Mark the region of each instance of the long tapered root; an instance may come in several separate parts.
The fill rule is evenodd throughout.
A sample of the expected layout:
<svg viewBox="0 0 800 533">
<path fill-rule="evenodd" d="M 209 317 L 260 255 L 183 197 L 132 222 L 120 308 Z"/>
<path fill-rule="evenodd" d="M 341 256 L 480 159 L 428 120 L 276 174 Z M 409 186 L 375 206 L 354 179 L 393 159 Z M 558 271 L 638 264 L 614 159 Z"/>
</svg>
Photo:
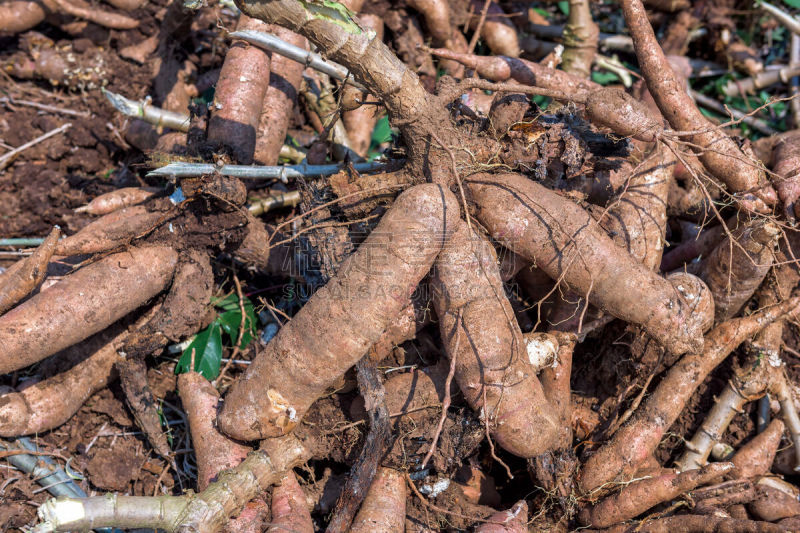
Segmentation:
<svg viewBox="0 0 800 533">
<path fill-rule="evenodd" d="M 618 247 L 598 224 L 581 208 L 542 186 L 517 174 L 474 175 L 465 182 L 478 208 L 477 216 L 495 238 L 519 255 L 534 263 L 554 279 L 563 281 L 576 293 L 588 296 L 589 301 L 617 317 L 641 326 L 653 337 L 674 353 L 683 353 L 699 349 L 702 336 L 699 325 L 693 321 L 689 306 L 678 289 L 640 264 Z"/>
<path fill-rule="evenodd" d="M 172 248 L 154 246 L 132 248 L 124 252 L 108 256 L 79 270 L 0 317 L 0 374 L 25 367 L 74 344 L 105 328 L 137 308 L 165 289 L 171 280 L 179 256 Z M 51 313 L 53 308 L 61 310 L 56 314 Z"/>
<path fill-rule="evenodd" d="M 401 194 L 367 239 L 343 265 L 335 277 L 315 294 L 259 355 L 240 380 L 231 388 L 219 417 L 219 426 L 228 435 L 246 441 L 285 434 L 294 428 L 314 401 L 376 342 L 386 327 L 398 316 L 421 279 L 427 273 L 450 233 L 454 230 L 459 214 L 457 199 L 447 190 L 432 183 L 417 186 Z M 374 263 L 376 257 L 382 257 L 380 265 Z"/>
<path fill-rule="evenodd" d="M 533 457 L 550 449 L 557 440 L 559 421 L 545 398 L 543 389 L 536 376 L 537 368 L 532 365 L 529 351 L 551 351 L 554 358 L 558 348 L 557 343 L 547 343 L 532 340 L 536 347 L 527 346 L 510 305 L 505 297 L 494 251 L 489 242 L 461 223 L 436 262 L 433 281 L 435 306 L 440 322 L 440 331 L 449 357 L 456 362 L 455 377 L 468 403 L 488 420 L 493 435 L 502 447 L 522 457 Z"/>
</svg>

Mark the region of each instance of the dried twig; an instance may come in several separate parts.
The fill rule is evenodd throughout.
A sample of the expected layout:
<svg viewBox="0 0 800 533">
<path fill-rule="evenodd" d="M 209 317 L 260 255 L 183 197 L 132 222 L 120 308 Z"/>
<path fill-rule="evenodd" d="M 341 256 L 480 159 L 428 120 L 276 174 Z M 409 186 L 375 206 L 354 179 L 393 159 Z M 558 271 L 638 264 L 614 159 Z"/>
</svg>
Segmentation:
<svg viewBox="0 0 800 533">
<path fill-rule="evenodd" d="M 69 129 L 72 125 L 71 123 L 67 123 L 44 134 L 1 156 L 0 157 L 0 170 L 5 169 L 15 157 L 25 150 L 50 138 Z"/>
<path fill-rule="evenodd" d="M 237 177 L 243 179 L 278 179 L 285 183 L 290 179 L 321 177 L 333 175 L 343 170 L 345 165 L 330 164 L 322 165 L 310 165 L 306 164 L 279 166 L 231 165 L 216 166 L 212 164 L 179 162 L 174 162 L 149 172 L 147 176 L 179 177 L 177 178 L 194 177 L 215 173 L 226 176 Z M 387 164 L 379 162 L 366 162 L 352 164 L 355 171 L 363 173 L 385 170 Z"/>
<path fill-rule="evenodd" d="M 232 39 L 240 39 L 265 50 L 279 54 L 330 76 L 338 81 L 347 83 L 357 88 L 364 89 L 362 85 L 355 81 L 347 69 L 339 64 L 325 59 L 318 54 L 290 44 L 275 36 L 268 33 L 249 30 L 233 31 L 227 35 Z"/>
</svg>

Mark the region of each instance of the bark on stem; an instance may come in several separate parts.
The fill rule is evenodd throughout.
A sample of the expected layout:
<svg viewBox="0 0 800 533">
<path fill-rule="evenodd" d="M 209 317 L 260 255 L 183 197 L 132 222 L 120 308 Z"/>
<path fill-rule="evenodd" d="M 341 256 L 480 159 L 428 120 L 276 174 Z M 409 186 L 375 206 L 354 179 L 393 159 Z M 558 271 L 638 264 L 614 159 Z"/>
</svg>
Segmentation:
<svg viewBox="0 0 800 533">
<path fill-rule="evenodd" d="M 128 529 L 139 528 L 159 529 L 169 533 L 219 533 L 231 517 L 239 514 L 247 502 L 283 478 L 284 472 L 300 464 L 307 459 L 307 450 L 296 437 L 288 436 L 263 442 L 262 449 L 252 453 L 236 468 L 221 473 L 218 480 L 199 493 L 181 496 L 140 497 L 111 495 L 77 499 L 67 498 L 50 499 L 39 508 L 38 513 L 41 522 L 33 529 L 33 533 L 45 533 L 94 529 L 109 527 Z"/>
<path fill-rule="evenodd" d="M 384 102 L 391 121 L 399 126 L 408 148 L 408 161 L 420 167 L 411 169 L 415 174 L 435 177 L 439 174 L 450 175 L 449 160 L 443 150 L 429 151 L 431 133 L 450 127 L 449 116 L 445 107 L 425 90 L 416 74 L 411 70 L 377 37 L 375 32 L 362 30 L 350 14 L 340 12 L 318 4 L 293 0 L 237 0 L 237 5 L 246 15 L 288 28 L 302 35 L 318 47 L 320 53 L 348 68 L 356 80 Z"/>
<path fill-rule="evenodd" d="M 563 43 L 565 47 L 562 57 L 562 70 L 588 80 L 591 73 L 592 63 L 597 52 L 599 33 L 599 28 L 592 18 L 589 0 L 569 0 L 569 17 L 563 33 Z"/>
</svg>

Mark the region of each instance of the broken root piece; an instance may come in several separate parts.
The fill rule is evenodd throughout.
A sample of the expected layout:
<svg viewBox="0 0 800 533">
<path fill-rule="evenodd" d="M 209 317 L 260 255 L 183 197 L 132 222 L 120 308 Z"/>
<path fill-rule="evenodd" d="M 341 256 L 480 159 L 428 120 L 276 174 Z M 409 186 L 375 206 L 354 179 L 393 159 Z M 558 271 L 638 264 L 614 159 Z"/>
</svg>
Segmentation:
<svg viewBox="0 0 800 533">
<path fill-rule="evenodd" d="M 56 226 L 37 249 L 29 256 L 13 266 L 9 271 L 0 274 L 0 316 L 31 293 L 44 280 L 47 270 L 47 266 L 56 249 L 61 233 L 60 227 Z"/>
</svg>

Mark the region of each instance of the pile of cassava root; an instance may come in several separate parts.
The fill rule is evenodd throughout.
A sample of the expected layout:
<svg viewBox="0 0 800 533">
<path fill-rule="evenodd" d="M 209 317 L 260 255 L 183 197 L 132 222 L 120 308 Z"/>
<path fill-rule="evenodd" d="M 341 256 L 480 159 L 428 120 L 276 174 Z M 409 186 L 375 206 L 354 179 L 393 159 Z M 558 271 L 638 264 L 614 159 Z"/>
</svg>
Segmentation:
<svg viewBox="0 0 800 533">
<path fill-rule="evenodd" d="M 800 129 L 749 141 L 736 136 L 738 120 L 723 125 L 705 118 L 690 95 L 686 54 L 691 26 L 706 25 L 718 61 L 757 78 L 764 65 L 724 22 L 738 4 L 716 0 L 622 0 L 612 5 L 569 0 L 566 24 L 548 42 L 539 2 L 464 0 L 235 0 L 235 6 L 169 3 L 158 10 L 160 30 L 138 43 L 123 36 L 138 26 L 146 1 L 116 0 L 100 11 L 82 0 L 1 0 L 0 31 L 19 48 L 1 59 L 7 85 L 33 79 L 66 93 L 96 94 L 109 84 L 94 58 L 107 53 L 92 41 L 70 50 L 36 31 L 46 24 L 103 28 L 128 63 L 154 63 L 156 104 L 105 93 L 126 118 L 119 141 L 150 158 L 127 173 L 139 173 L 139 185 L 109 191 L 77 210 L 92 221 L 73 232 L 55 226 L 39 246 L 0 272 L 0 437 L 57 435 L 91 397 L 111 386 L 123 400 L 145 448 L 165 464 L 153 494 L 113 493 L 47 499 L 30 525 L 38 533 L 112 528 L 194 532 L 601 531 L 800 532 L 800 429 L 798 380 Z M 613 42 L 595 23 L 599 13 L 625 20 L 622 51 L 641 74 L 632 88 L 599 85 L 591 79 L 601 44 Z M 220 67 L 198 72 L 206 51 L 177 61 L 176 43 L 195 30 L 197 50 L 226 50 Z M 177 396 L 166 403 L 152 382 L 154 368 L 177 373 Z M 208 352 L 222 326 L 233 345 L 210 371 Z M 185 440 L 166 430 L 164 404 L 184 420 Z M 240 323 L 227 324 L 216 314 L 223 295 L 229 294 Z M 240 11 L 232 40 L 208 21 L 229 20 Z M 377 140 L 373 132 L 384 114 L 396 135 Z M 249 297 L 260 303 L 261 327 L 248 322 Z M 265 49 L 258 32 L 278 37 L 278 48 Z M 47 363 L 60 371 L 44 380 L 36 376 Z M 252 178 L 269 167 L 284 180 Z M 381 152 L 377 165 L 357 166 Z M 307 163 L 275 170 L 277 163 Z"/>
</svg>

